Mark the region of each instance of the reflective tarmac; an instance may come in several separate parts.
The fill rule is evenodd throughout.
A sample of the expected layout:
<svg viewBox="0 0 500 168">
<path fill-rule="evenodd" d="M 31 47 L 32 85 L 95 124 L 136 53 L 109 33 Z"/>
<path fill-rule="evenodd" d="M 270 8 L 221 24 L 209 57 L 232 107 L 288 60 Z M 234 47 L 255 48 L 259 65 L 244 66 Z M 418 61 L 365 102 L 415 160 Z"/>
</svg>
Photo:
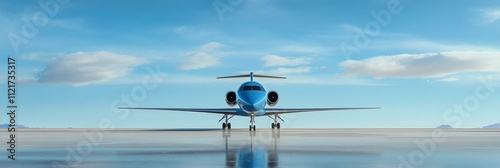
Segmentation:
<svg viewBox="0 0 500 168">
<path fill-rule="evenodd" d="M 110 130 L 88 129 L 22 129 L 17 133 L 16 146 L 16 161 L 11 161 L 7 158 L 6 145 L 2 145 L 2 151 L 0 161 L 0 167 L 116 167 L 288 167 L 402 167 L 500 167 L 500 130 L 490 129 L 337 129 L 282 129 L 281 130 L 259 129 L 255 132 L 250 132 L 246 129 L 221 130 L 217 129 L 118 129 Z M 6 130 L 0 130 L 0 138 L 5 142 L 9 139 Z"/>
</svg>

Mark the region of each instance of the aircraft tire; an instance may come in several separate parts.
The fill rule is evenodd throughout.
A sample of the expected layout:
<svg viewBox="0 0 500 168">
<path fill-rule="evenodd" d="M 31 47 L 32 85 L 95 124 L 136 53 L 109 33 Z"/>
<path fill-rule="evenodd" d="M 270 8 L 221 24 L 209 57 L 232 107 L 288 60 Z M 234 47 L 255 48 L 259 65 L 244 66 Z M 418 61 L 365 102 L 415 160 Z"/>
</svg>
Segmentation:
<svg viewBox="0 0 500 168">
<path fill-rule="evenodd" d="M 280 129 L 280 123 L 277 123 L 276 127 L 279 129 Z"/>
<path fill-rule="evenodd" d="M 231 129 L 231 123 L 228 123 L 227 126 L 228 129 Z"/>
<path fill-rule="evenodd" d="M 225 129 L 226 128 L 226 124 L 224 123 L 222 123 L 222 129 Z"/>
</svg>

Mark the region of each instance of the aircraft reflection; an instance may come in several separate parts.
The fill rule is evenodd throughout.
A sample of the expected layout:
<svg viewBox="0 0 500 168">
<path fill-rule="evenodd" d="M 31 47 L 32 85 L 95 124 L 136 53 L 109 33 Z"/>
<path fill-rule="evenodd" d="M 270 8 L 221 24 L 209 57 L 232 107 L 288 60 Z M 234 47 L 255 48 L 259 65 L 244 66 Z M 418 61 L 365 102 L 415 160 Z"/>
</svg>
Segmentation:
<svg viewBox="0 0 500 168">
<path fill-rule="evenodd" d="M 249 132 L 250 136 L 249 142 L 241 144 L 231 144 L 230 140 L 231 138 L 231 130 L 224 130 L 222 135 L 224 139 L 225 143 L 226 161 L 226 167 L 231 168 L 244 168 L 263 167 L 274 168 L 278 167 L 278 143 L 280 131 L 281 130 L 277 129 L 271 131 L 271 136 L 268 135 L 269 132 L 263 133 Z"/>
<path fill-rule="evenodd" d="M 352 150 L 350 146 L 336 146 L 332 143 L 318 144 L 318 141 L 314 141 L 314 137 L 309 138 L 303 137 L 298 139 L 294 136 L 286 136 L 280 137 L 280 129 L 272 129 L 248 132 L 245 130 L 235 129 L 233 130 L 222 130 L 203 132 L 206 135 L 186 138 L 159 139 L 157 144 L 142 149 L 137 149 L 133 148 L 128 150 L 119 151 L 117 155 L 125 159 L 136 158 L 147 159 L 142 161 L 154 163 L 163 162 L 172 167 L 221 167 L 236 168 L 266 167 L 271 168 L 296 166 L 297 161 L 302 160 L 310 162 L 312 167 L 331 167 L 337 165 L 356 165 L 360 168 L 359 164 L 367 164 L 360 167 L 370 167 L 370 164 L 380 159 L 380 152 L 374 151 L 372 146 L 365 146 L 373 150 Z M 197 131 L 179 133 L 192 136 Z M 340 142 L 347 143 L 340 139 L 336 139 Z M 362 162 L 356 162 L 356 160 L 365 160 Z M 286 130 L 282 135 L 287 135 Z"/>
</svg>

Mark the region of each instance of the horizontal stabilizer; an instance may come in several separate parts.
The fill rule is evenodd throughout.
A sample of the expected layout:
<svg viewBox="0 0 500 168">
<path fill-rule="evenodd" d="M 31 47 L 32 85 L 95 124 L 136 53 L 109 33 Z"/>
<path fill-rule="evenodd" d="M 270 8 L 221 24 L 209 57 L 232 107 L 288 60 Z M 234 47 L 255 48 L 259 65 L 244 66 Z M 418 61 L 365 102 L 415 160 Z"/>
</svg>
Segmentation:
<svg viewBox="0 0 500 168">
<path fill-rule="evenodd" d="M 269 78 L 282 79 L 286 79 L 286 77 L 274 76 L 263 75 L 253 74 L 253 72 L 250 72 L 250 74 L 241 75 L 227 76 L 218 77 L 215 79 L 220 79 L 235 78 L 239 78 L 250 77 L 250 78 L 252 82 L 254 77 L 263 78 Z"/>
</svg>

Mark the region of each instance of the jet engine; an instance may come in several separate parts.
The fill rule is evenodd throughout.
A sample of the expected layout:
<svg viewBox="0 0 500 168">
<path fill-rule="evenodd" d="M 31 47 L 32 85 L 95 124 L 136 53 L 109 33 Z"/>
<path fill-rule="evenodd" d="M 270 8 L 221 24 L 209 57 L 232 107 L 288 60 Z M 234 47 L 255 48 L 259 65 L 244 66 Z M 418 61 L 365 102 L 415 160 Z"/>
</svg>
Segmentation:
<svg viewBox="0 0 500 168">
<path fill-rule="evenodd" d="M 232 107 L 236 105 L 237 103 L 236 101 L 237 97 L 236 92 L 232 91 L 230 91 L 226 93 L 226 99 L 225 99 L 228 106 Z"/>
<path fill-rule="evenodd" d="M 272 107 L 276 105 L 277 104 L 279 99 L 278 97 L 279 97 L 277 92 L 275 91 L 270 91 L 267 95 L 267 102 L 268 106 Z"/>
</svg>

